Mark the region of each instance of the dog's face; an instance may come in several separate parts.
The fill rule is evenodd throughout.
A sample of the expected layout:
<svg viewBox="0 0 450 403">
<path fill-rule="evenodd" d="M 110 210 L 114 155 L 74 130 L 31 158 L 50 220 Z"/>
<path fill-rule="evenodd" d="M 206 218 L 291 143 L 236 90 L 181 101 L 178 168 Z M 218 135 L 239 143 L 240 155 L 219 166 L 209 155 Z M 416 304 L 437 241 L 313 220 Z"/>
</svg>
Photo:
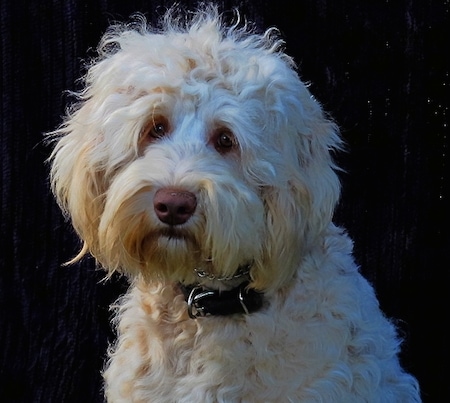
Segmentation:
<svg viewBox="0 0 450 403">
<path fill-rule="evenodd" d="M 200 15 L 185 29 L 167 28 L 164 33 L 155 34 L 142 30 L 123 30 L 107 33 L 101 44 L 102 57 L 89 68 L 80 103 L 57 133 L 57 142 L 52 158 L 52 184 L 61 206 L 70 215 L 75 228 L 84 242 L 83 254 L 89 251 L 109 271 L 122 270 L 131 275 L 141 274 L 149 280 L 192 282 L 195 278 L 194 268 L 221 276 L 233 275 L 242 265 L 251 265 L 252 285 L 259 289 L 277 288 L 290 279 L 302 256 L 329 223 L 340 190 L 328 150 L 339 143 L 334 125 L 325 119 L 320 107 L 297 76 L 288 58 L 276 49 L 280 46 L 269 35 L 259 36 L 221 27 L 217 13 Z"/>
</svg>

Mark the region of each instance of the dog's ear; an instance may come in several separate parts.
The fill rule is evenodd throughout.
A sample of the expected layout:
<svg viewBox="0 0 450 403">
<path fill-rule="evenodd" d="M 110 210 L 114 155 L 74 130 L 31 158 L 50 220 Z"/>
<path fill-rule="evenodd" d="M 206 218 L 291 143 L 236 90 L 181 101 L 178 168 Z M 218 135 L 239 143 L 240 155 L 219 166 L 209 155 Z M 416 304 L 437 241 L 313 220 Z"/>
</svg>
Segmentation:
<svg viewBox="0 0 450 403">
<path fill-rule="evenodd" d="M 308 250 L 316 245 L 331 222 L 334 209 L 340 195 L 340 186 L 332 156 L 333 150 L 341 148 L 341 142 L 336 125 L 326 117 L 319 103 L 313 98 L 305 85 L 291 72 L 284 75 L 286 80 L 280 82 L 277 91 L 271 92 L 279 115 L 273 119 L 278 122 L 275 139 L 272 146 L 277 149 L 281 163 L 276 174 L 277 184 L 263 188 L 263 196 L 265 201 L 267 225 L 267 242 L 263 249 L 266 255 L 252 274 L 255 288 L 275 289 L 290 280 Z"/>
<path fill-rule="evenodd" d="M 95 151 L 94 137 L 90 135 L 89 118 L 90 106 L 88 102 L 72 114 L 60 128 L 54 132 L 50 133 L 49 138 L 56 143 L 55 147 L 49 159 L 52 165 L 50 174 L 52 189 L 61 208 L 67 217 L 71 219 L 74 228 L 84 243 L 82 250 L 71 262 L 77 261 L 89 251 L 94 253 L 98 248 L 98 239 L 97 234 L 99 222 L 104 206 L 104 202 L 107 179 L 100 164 L 94 162 L 92 155 Z"/>
<path fill-rule="evenodd" d="M 337 203 L 340 195 L 340 183 L 336 172 L 338 168 L 333 160 L 332 155 L 336 150 L 340 150 L 342 145 L 339 135 L 337 126 L 325 116 L 320 105 L 311 97 L 307 98 L 313 105 L 311 109 L 312 116 L 304 120 L 302 125 L 298 128 L 294 134 L 296 141 L 295 149 L 297 154 L 298 164 L 298 171 L 292 175 L 291 180 L 292 185 L 291 189 L 298 205 L 303 205 L 307 212 L 305 225 L 308 234 L 314 237 L 321 234 L 330 224 Z"/>
</svg>

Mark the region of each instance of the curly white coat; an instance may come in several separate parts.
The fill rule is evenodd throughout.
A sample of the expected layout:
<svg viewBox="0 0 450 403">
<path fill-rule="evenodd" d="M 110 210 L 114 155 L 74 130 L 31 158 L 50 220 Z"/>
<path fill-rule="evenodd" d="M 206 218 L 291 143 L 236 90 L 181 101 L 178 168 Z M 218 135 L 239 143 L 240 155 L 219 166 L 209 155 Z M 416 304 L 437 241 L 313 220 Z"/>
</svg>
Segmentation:
<svg viewBox="0 0 450 403">
<path fill-rule="evenodd" d="M 225 28 L 215 7 L 205 7 L 184 24 L 169 11 L 162 31 L 151 31 L 142 19 L 133 26 L 113 26 L 99 44 L 100 57 L 90 65 L 79 103 L 70 111 L 64 124 L 51 136 L 57 142 L 52 157 L 52 185 L 61 207 L 69 215 L 85 246 L 76 259 L 89 252 L 111 273 L 117 269 L 129 275 L 132 285 L 128 294 L 118 301 L 116 320 L 119 335 L 104 373 L 108 402 L 420 402 L 416 380 L 401 369 L 398 360 L 399 343 L 394 326 L 382 314 L 371 286 L 361 277 L 351 255 L 352 244 L 345 234 L 330 222 L 339 194 L 339 184 L 329 151 L 341 147 L 337 128 L 324 114 L 296 73 L 292 60 L 280 50 L 282 44 L 272 29 L 259 36 L 246 27 Z M 264 307 L 256 313 L 189 319 L 180 285 L 199 282 L 193 268 L 199 268 L 217 276 L 230 276 L 242 265 L 251 263 L 250 286 L 264 293 Z M 173 228 L 157 218 L 152 201 L 158 189 L 181 189 L 195 195 L 198 204 L 190 220 Z M 206 287 L 228 289 L 236 282 L 205 280 Z"/>
</svg>

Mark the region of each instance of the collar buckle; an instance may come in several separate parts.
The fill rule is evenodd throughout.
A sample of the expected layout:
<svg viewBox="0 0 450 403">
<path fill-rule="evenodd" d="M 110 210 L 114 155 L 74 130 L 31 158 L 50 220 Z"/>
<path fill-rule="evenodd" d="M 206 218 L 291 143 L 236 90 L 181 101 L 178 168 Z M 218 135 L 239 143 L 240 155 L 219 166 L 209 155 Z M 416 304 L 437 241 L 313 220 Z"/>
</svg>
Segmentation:
<svg viewBox="0 0 450 403">
<path fill-rule="evenodd" d="M 207 291 L 203 290 L 201 286 L 195 286 L 190 292 L 187 299 L 188 309 L 188 313 L 190 318 L 194 319 L 202 317 L 208 316 L 209 313 L 205 310 L 205 306 L 201 305 L 201 301 L 205 298 L 214 296 L 216 292 L 212 291 Z"/>
<path fill-rule="evenodd" d="M 195 319 L 210 316 L 224 316 L 236 314 L 250 314 L 262 308 L 264 301 L 264 295 L 253 289 L 247 289 L 248 282 L 244 282 L 237 287 L 227 291 L 222 291 L 209 289 L 197 284 L 193 286 L 186 286 L 180 285 L 181 290 L 184 294 L 187 305 L 187 310 L 190 318 Z"/>
</svg>

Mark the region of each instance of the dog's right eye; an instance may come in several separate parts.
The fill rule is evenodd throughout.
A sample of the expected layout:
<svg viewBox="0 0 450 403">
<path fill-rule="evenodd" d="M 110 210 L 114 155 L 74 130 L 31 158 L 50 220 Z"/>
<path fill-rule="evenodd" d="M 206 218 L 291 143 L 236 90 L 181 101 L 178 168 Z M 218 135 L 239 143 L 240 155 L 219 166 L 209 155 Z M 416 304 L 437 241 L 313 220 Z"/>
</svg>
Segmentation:
<svg viewBox="0 0 450 403">
<path fill-rule="evenodd" d="M 159 138 L 163 137 L 166 133 L 167 131 L 165 125 L 161 123 L 159 123 L 154 125 L 153 125 L 149 131 L 149 135 L 154 138 Z"/>
<path fill-rule="evenodd" d="M 151 142 L 161 138 L 167 135 L 169 131 L 169 127 L 168 122 L 163 118 L 153 120 L 147 124 L 144 128 L 142 132 L 142 139 L 146 140 Z"/>
</svg>

